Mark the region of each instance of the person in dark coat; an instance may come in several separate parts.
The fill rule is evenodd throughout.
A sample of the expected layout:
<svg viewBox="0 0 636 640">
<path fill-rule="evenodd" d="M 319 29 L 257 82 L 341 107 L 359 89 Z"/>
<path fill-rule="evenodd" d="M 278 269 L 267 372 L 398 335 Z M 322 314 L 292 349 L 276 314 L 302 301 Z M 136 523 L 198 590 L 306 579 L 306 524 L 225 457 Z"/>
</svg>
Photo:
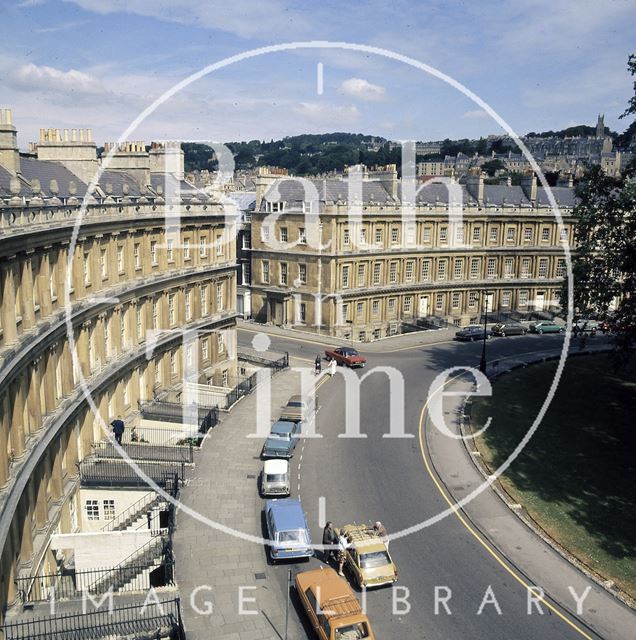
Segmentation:
<svg viewBox="0 0 636 640">
<path fill-rule="evenodd" d="M 333 528 L 333 523 L 329 520 L 323 530 L 322 545 L 334 545 L 337 541 L 337 536 Z M 335 552 L 334 549 L 327 548 L 323 550 L 323 559 L 325 563 L 329 564 L 329 560 Z"/>
<path fill-rule="evenodd" d="M 122 444 L 122 439 L 125 427 L 123 420 L 119 419 L 114 419 L 111 423 L 116 442 L 120 445 Z"/>
<path fill-rule="evenodd" d="M 322 364 L 321 356 L 319 355 L 317 355 L 315 361 L 315 372 L 316 374 L 320 374 L 321 372 L 321 362 Z"/>
</svg>

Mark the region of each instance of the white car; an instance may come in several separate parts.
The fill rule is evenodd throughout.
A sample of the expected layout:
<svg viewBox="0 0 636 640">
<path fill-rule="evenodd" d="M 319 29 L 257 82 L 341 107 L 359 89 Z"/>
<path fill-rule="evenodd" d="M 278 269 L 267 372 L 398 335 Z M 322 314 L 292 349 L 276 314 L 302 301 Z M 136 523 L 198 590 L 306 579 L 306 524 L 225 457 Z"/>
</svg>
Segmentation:
<svg viewBox="0 0 636 640">
<path fill-rule="evenodd" d="M 290 480 L 289 461 L 284 459 L 269 459 L 264 462 L 263 470 L 261 474 L 261 491 L 263 496 L 290 496 Z"/>
</svg>

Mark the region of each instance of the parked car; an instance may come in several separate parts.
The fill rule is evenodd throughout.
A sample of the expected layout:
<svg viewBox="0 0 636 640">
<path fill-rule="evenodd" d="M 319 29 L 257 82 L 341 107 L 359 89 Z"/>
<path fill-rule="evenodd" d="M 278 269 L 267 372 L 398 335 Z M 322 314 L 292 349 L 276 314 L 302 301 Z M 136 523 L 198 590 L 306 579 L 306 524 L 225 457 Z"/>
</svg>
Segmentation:
<svg viewBox="0 0 636 640">
<path fill-rule="evenodd" d="M 262 455 L 265 458 L 291 458 L 295 449 L 301 429 L 301 422 L 281 421 L 276 421 L 272 427 L 270 433 L 263 446 Z"/>
<path fill-rule="evenodd" d="M 483 340 L 485 334 L 487 340 L 491 335 L 491 331 L 488 329 L 484 329 L 483 325 L 468 325 L 455 333 L 455 339 L 459 341 L 470 341 Z"/>
<path fill-rule="evenodd" d="M 290 477 L 289 464 L 288 460 L 282 459 L 267 459 L 264 463 L 261 475 L 261 492 L 263 496 L 288 496 L 290 493 Z"/>
<path fill-rule="evenodd" d="M 314 398 L 305 398 L 300 395 L 293 395 L 288 401 L 280 417 L 281 420 L 297 422 L 305 421 L 309 419 L 313 416 L 315 405 Z"/>
<path fill-rule="evenodd" d="M 595 332 L 601 329 L 600 324 L 597 320 L 587 319 L 582 318 L 577 320 L 574 324 L 573 331 L 576 327 L 577 332 Z"/>
<path fill-rule="evenodd" d="M 299 499 L 295 498 L 286 498 L 267 500 L 265 507 L 265 517 L 268 536 L 270 543 L 270 555 L 272 562 L 288 559 L 308 559 L 313 555 L 312 544 L 305 514 Z"/>
<path fill-rule="evenodd" d="M 528 329 L 524 326 L 518 323 L 498 323 L 493 326 L 491 330 L 493 335 L 505 337 L 505 336 L 518 335 L 524 335 L 527 333 Z"/>
<path fill-rule="evenodd" d="M 332 350 L 325 350 L 325 356 L 328 361 L 335 360 L 337 364 L 347 366 L 352 368 L 357 367 L 364 367 L 366 363 L 366 359 L 359 354 L 357 350 L 351 347 L 339 347 Z"/>
<path fill-rule="evenodd" d="M 339 533 L 344 534 L 350 543 L 347 553 L 345 567 L 349 572 L 360 588 L 380 587 L 397 581 L 398 572 L 385 543 L 377 534 L 373 528 L 365 524 L 349 524 L 341 528 Z"/>
<path fill-rule="evenodd" d="M 331 567 L 322 568 L 298 573 L 295 578 L 295 585 L 299 600 L 308 617 L 313 628 L 319 640 L 374 640 L 375 636 L 367 616 L 348 583 Z"/>
<path fill-rule="evenodd" d="M 560 333 L 564 331 L 566 326 L 560 325 L 553 321 L 544 320 L 529 324 L 529 331 L 532 333 L 542 334 L 545 333 Z"/>
</svg>

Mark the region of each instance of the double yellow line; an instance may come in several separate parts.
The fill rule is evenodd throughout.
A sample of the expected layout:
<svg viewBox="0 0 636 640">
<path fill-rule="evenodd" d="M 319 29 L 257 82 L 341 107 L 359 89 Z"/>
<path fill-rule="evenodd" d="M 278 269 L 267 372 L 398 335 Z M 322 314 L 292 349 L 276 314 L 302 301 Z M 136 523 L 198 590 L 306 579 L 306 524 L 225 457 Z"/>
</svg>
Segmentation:
<svg viewBox="0 0 636 640">
<path fill-rule="evenodd" d="M 475 528 L 469 523 L 459 510 L 454 510 L 453 513 L 465 528 L 479 543 L 494 560 L 511 576 L 529 592 L 534 585 L 529 584 L 513 569 L 503 559 Z M 421 411 L 419 419 L 418 433 L 420 450 L 425 469 L 442 497 L 449 507 L 454 508 L 456 503 L 447 493 L 437 478 L 428 458 L 424 441 L 425 420 L 430 400 L 433 394 L 430 395 Z M 593 640 L 593 638 L 544 598 L 541 598 L 542 603 L 575 631 L 588 640 Z M 462 375 L 462 373 L 447 380 L 445 384 L 439 387 L 434 393 L 441 391 L 446 386 Z M 533 591 L 537 598 L 539 594 Z"/>
</svg>

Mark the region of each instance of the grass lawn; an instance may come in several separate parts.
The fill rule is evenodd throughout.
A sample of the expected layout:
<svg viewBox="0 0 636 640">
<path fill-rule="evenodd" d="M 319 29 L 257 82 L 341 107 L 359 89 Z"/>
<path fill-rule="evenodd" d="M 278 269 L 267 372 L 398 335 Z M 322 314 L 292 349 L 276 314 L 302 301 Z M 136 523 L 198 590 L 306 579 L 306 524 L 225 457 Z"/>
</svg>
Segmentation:
<svg viewBox="0 0 636 640">
<path fill-rule="evenodd" d="M 615 374 L 607 354 L 568 358 L 558 390 L 542 423 L 526 447 L 501 479 L 505 488 L 554 539 L 598 573 L 613 581 L 624 591 L 636 599 L 636 357 L 632 359 L 626 369 Z M 472 427 L 479 429 L 490 415 L 493 419 L 491 426 L 476 442 L 484 461 L 492 470 L 502 464 L 531 425 L 545 397 L 556 370 L 556 362 L 546 362 L 506 374 L 493 384 L 493 397 L 475 399 L 472 411 Z"/>
</svg>

